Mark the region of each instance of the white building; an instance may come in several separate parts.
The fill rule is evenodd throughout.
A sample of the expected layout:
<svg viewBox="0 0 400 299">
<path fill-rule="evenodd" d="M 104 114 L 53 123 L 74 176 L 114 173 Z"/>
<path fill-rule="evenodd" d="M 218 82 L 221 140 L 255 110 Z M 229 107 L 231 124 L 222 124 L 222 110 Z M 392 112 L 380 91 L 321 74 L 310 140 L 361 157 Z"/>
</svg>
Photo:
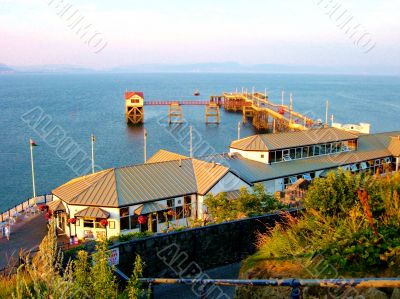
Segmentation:
<svg viewBox="0 0 400 299">
<path fill-rule="evenodd" d="M 54 201 L 49 204 L 49 208 L 56 216 L 58 227 L 69 236 L 76 236 L 80 239 L 97 238 L 101 236 L 109 237 L 131 232 L 145 231 L 150 229 L 154 232 L 162 232 L 172 225 L 177 227 L 186 226 L 194 219 L 202 219 L 203 213 L 203 199 L 209 192 L 216 193 L 223 191 L 237 190 L 244 186 L 249 187 L 247 183 L 230 172 L 228 168 L 217 164 L 189 158 L 165 151 L 160 151 L 145 164 L 104 170 L 97 173 L 77 178 L 72 180 L 52 191 Z M 144 224 L 139 224 L 144 219 L 148 221 Z"/>
<path fill-rule="evenodd" d="M 150 229 L 155 232 L 165 231 L 169 225 L 186 226 L 194 219 L 202 219 L 205 207 L 203 203 L 205 195 L 238 190 L 242 187 L 249 187 L 261 182 L 269 193 L 285 190 L 302 179 L 310 181 L 317 177 L 325 176 L 328 172 L 340 168 L 354 172 L 362 171 L 381 172 L 400 169 L 400 132 L 360 135 L 335 128 L 325 128 L 305 131 L 272 134 L 256 135 L 234 141 L 230 147 L 230 153 L 210 156 L 200 160 L 161 150 L 157 153 L 145 164 L 109 169 L 91 175 L 76 178 L 52 191 L 54 200 L 48 207 L 54 212 L 57 218 L 58 227 L 68 235 L 77 235 L 79 239 L 116 236 L 120 234 L 142 231 Z M 145 219 L 146 224 L 139 224 Z M 239 192 L 229 192 L 234 195 Z"/>
</svg>

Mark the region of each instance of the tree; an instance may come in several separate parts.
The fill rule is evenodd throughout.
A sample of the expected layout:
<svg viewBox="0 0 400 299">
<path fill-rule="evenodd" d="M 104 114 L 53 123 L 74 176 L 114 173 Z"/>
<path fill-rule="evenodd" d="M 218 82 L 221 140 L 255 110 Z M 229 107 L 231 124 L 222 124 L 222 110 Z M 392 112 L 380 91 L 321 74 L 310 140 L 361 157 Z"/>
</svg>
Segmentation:
<svg viewBox="0 0 400 299">
<path fill-rule="evenodd" d="M 128 296 L 129 299 L 137 299 L 142 297 L 145 295 L 145 291 L 142 289 L 142 285 L 139 279 L 141 277 L 142 277 L 143 272 L 144 264 L 139 255 L 136 255 L 133 273 L 128 282 L 127 289 L 126 287 L 126 292 Z"/>
<path fill-rule="evenodd" d="M 117 294 L 117 288 L 116 279 L 112 269 L 108 262 L 109 255 L 107 243 L 106 241 L 101 241 L 96 245 L 97 252 L 92 255 L 93 259 L 93 265 L 91 268 L 90 273 L 91 293 L 92 297 L 100 299 L 116 298 Z"/>
</svg>

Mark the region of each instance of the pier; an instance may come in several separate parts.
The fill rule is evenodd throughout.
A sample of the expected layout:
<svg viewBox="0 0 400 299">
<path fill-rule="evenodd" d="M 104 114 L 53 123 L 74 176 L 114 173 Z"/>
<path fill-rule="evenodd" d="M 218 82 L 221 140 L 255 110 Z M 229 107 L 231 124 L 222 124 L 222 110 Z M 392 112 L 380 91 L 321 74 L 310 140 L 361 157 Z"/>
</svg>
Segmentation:
<svg viewBox="0 0 400 299">
<path fill-rule="evenodd" d="M 205 124 L 219 124 L 221 120 L 220 117 L 220 109 L 221 107 L 227 111 L 238 112 L 242 113 L 242 121 L 245 125 L 249 120 L 256 130 L 269 130 L 273 132 L 302 131 L 319 125 L 312 119 L 294 110 L 292 96 L 290 96 L 290 105 L 277 104 L 270 101 L 267 92 L 253 92 L 249 93 L 246 91 L 241 92 L 225 92 L 221 95 L 211 95 L 209 100 L 155 100 L 145 101 L 144 96 L 142 92 L 125 92 L 126 108 L 126 120 L 128 124 L 140 124 L 144 122 L 144 106 L 169 106 L 168 117 L 170 124 L 181 124 L 183 117 L 183 110 L 182 106 L 188 105 L 193 106 L 205 106 Z"/>
</svg>

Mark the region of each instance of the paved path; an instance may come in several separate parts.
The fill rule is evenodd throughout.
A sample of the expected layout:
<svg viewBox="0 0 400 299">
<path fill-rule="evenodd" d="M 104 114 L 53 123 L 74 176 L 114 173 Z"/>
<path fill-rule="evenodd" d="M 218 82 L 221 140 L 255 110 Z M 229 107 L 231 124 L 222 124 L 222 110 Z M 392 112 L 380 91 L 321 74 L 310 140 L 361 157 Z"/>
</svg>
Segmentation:
<svg viewBox="0 0 400 299">
<path fill-rule="evenodd" d="M 192 291 L 191 286 L 181 285 L 160 285 L 154 287 L 154 298 L 156 299 L 160 298 L 165 299 L 194 299 L 201 298 L 195 293 L 197 292 Z M 209 278 L 220 279 L 237 279 L 239 275 L 240 266 L 239 262 L 235 264 L 228 265 L 205 271 L 205 273 L 209 275 Z M 230 298 L 234 298 L 235 287 L 220 287 L 214 290 L 207 294 L 207 299 L 217 298 L 221 299 Z"/>
<path fill-rule="evenodd" d="M 30 250 L 40 244 L 40 243 L 43 238 L 47 233 L 47 227 L 46 220 L 42 214 L 39 214 L 23 219 L 22 222 L 14 224 L 11 228 L 11 232 L 10 241 L 5 238 L 0 239 L 0 269 L 6 266 L 12 258 L 18 258 L 18 253 L 20 249 Z"/>
</svg>

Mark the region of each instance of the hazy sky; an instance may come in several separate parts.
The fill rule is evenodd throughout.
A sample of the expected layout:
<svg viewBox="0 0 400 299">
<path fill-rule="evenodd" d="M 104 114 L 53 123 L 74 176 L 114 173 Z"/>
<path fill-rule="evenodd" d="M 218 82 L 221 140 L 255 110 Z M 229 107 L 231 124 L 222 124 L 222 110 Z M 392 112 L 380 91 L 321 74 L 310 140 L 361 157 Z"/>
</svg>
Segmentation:
<svg viewBox="0 0 400 299">
<path fill-rule="evenodd" d="M 262 63 L 333 66 L 386 66 L 400 68 L 400 0 L 375 0 L 331 1 L 342 5 L 330 18 L 325 7 L 330 0 L 246 0 L 117 0 L 113 1 L 55 0 L 0 0 L 0 62 L 13 65 L 56 64 L 72 64 L 99 68 L 126 65 L 156 63 L 186 63 L 234 61 L 245 64 L 258 64 Z M 68 27 L 79 16 L 83 16 L 86 24 L 91 24 L 88 35 L 97 32 L 97 41 L 108 45 L 97 55 L 76 32 Z M 360 24 L 360 28 L 369 34 L 357 45 L 357 37 L 350 38 L 345 29 L 338 28 L 340 12 L 344 14 L 343 21 L 349 16 L 352 25 Z M 368 54 L 360 44 L 367 42 L 367 36 L 376 46 Z M 62 18 L 56 14 L 66 5 L 72 6 Z M 77 14 L 66 21 L 67 15 L 77 10 Z"/>
</svg>

